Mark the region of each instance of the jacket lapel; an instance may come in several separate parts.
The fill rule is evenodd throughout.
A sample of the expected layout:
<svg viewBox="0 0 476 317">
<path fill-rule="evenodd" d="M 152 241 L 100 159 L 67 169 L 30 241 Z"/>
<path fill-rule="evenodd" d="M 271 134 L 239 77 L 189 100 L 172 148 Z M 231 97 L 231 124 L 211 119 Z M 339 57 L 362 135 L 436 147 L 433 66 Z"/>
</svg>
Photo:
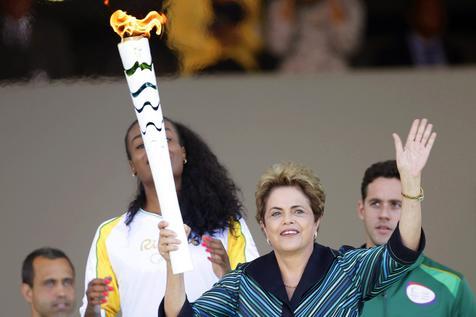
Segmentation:
<svg viewBox="0 0 476 317">
<path fill-rule="evenodd" d="M 299 283 L 293 295 L 291 301 L 289 301 L 274 251 L 271 252 L 251 262 L 245 269 L 245 273 L 259 284 L 263 289 L 272 294 L 284 303 L 288 304 L 293 310 L 297 307 L 308 290 L 316 284 L 320 282 L 327 272 L 337 255 L 337 252 L 318 244 L 314 244 L 314 249 L 309 259 Z"/>
</svg>

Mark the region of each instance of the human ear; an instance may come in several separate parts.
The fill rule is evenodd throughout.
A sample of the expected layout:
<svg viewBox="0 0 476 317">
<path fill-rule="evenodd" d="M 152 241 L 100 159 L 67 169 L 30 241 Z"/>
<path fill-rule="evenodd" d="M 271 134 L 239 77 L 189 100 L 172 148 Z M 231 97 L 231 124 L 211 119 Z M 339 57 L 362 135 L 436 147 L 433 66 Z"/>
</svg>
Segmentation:
<svg viewBox="0 0 476 317">
<path fill-rule="evenodd" d="M 31 303 L 32 301 L 32 291 L 31 287 L 27 284 L 26 283 L 22 283 L 21 287 L 20 291 L 21 290 L 22 295 L 28 303 Z"/>
<path fill-rule="evenodd" d="M 357 214 L 360 220 L 364 220 L 364 215 L 365 211 L 364 206 L 364 202 L 361 200 L 359 200 L 357 204 L 357 209 L 356 207 L 357 213 Z"/>
<path fill-rule="evenodd" d="M 129 163 L 129 165 L 133 176 L 136 176 L 137 174 L 134 163 L 130 160 L 128 161 Z"/>
<path fill-rule="evenodd" d="M 263 221 L 260 221 L 259 224 L 261 229 L 267 238 L 267 236 L 266 227 Z"/>
<path fill-rule="evenodd" d="M 183 161 L 186 162 L 187 160 L 186 150 L 184 146 L 181 146 L 182 154 Z"/>
</svg>

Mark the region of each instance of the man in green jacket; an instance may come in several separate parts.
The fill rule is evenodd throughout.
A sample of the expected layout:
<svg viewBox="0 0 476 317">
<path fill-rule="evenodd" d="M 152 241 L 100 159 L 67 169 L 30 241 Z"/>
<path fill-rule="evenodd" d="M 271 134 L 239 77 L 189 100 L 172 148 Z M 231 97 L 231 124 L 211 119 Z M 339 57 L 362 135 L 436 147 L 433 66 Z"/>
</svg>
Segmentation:
<svg viewBox="0 0 476 317">
<path fill-rule="evenodd" d="M 361 315 L 365 317 L 375 316 L 382 317 L 410 316 L 427 317 L 438 317 L 442 316 L 453 317 L 476 317 L 476 303 L 474 295 L 462 274 L 438 263 L 424 255 L 420 260 L 419 264 L 413 271 L 409 272 L 406 278 L 395 284 L 383 294 L 365 303 Z M 402 199 L 423 199 L 423 189 L 417 197 L 402 197 L 400 177 L 395 160 L 374 163 L 366 170 L 361 186 L 361 199 L 358 203 L 358 216 L 363 222 L 366 234 L 366 243 L 362 246 L 367 248 L 386 243 L 395 229 L 400 218 L 400 211 Z"/>
</svg>

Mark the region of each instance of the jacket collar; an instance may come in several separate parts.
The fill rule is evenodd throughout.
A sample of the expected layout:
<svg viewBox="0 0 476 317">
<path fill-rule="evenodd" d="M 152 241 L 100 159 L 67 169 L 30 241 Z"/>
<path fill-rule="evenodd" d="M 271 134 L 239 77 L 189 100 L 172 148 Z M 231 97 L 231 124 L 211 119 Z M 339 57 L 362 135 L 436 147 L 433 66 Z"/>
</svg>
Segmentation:
<svg viewBox="0 0 476 317">
<path fill-rule="evenodd" d="M 314 244 L 313 251 L 306 265 L 305 269 L 291 300 L 289 301 L 274 251 L 271 252 L 251 262 L 245 269 L 245 274 L 253 279 L 265 290 L 271 293 L 284 303 L 288 303 L 294 310 L 301 301 L 304 294 L 313 286 L 323 279 L 338 253 L 330 248 L 318 244 Z"/>
</svg>

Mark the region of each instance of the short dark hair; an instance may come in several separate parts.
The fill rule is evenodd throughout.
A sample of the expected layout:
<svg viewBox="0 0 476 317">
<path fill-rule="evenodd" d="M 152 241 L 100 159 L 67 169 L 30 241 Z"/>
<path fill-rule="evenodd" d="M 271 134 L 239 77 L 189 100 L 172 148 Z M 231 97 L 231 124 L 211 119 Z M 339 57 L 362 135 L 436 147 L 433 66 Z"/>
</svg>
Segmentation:
<svg viewBox="0 0 476 317">
<path fill-rule="evenodd" d="M 73 265 L 71 261 L 65 253 L 61 250 L 49 247 L 44 247 L 35 250 L 28 254 L 23 262 L 22 269 L 22 283 L 28 284 L 31 287 L 33 287 L 34 273 L 33 264 L 34 260 L 38 257 L 43 257 L 51 260 L 65 258 L 69 264 L 73 272 L 73 276 L 75 274 L 75 270 Z"/>
<path fill-rule="evenodd" d="M 368 185 L 376 179 L 380 177 L 387 178 L 395 178 L 400 180 L 400 175 L 398 170 L 397 165 L 395 160 L 388 160 L 386 161 L 378 162 L 373 164 L 366 169 L 361 185 L 361 197 L 363 202 L 366 199 L 368 190 Z"/>
</svg>

